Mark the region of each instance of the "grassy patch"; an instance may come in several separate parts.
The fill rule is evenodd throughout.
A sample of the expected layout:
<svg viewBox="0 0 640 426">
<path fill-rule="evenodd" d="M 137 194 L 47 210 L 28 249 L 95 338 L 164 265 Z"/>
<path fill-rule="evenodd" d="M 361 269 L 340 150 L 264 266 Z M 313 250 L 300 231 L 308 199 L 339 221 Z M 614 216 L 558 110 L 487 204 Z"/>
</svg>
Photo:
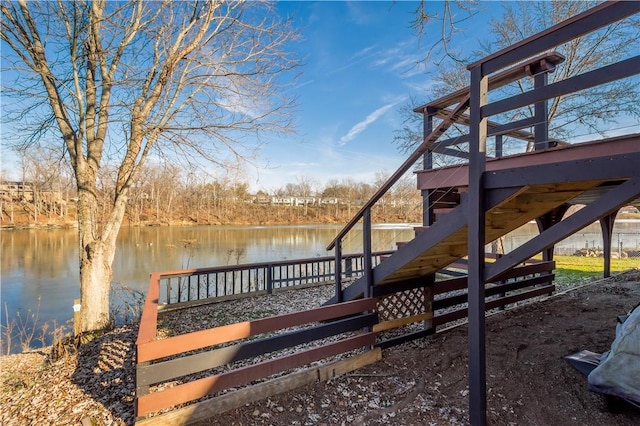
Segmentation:
<svg viewBox="0 0 640 426">
<path fill-rule="evenodd" d="M 556 267 L 555 271 L 556 277 L 556 282 L 560 284 L 565 283 L 574 283 L 603 277 L 604 262 L 604 258 L 598 258 L 575 256 L 561 256 L 555 255 Z M 631 269 L 640 267 L 640 259 L 636 258 L 628 258 L 624 259 L 611 259 L 611 272 L 616 273 Z"/>
</svg>

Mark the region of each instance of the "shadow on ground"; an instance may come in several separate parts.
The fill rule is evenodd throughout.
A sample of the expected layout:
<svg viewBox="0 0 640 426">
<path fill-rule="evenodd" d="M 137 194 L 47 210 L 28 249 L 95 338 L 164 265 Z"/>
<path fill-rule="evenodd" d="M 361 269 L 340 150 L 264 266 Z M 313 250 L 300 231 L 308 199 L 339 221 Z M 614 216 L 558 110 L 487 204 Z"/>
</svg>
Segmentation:
<svg viewBox="0 0 640 426">
<path fill-rule="evenodd" d="M 135 372 L 135 344 L 137 328 L 129 326 L 125 326 L 109 332 L 80 347 L 78 355 L 77 367 L 72 376 L 72 381 L 96 401 L 102 404 L 112 415 L 116 422 L 129 425 L 134 424 Z M 88 419 L 98 424 L 105 424 L 103 419 Z"/>
</svg>

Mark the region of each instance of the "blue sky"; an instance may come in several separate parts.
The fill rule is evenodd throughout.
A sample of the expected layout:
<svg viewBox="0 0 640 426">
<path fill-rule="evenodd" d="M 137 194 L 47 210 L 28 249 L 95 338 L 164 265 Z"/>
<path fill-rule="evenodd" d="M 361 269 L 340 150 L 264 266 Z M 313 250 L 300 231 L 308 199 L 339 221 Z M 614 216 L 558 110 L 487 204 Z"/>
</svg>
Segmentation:
<svg viewBox="0 0 640 426">
<path fill-rule="evenodd" d="M 305 62 L 295 93 L 299 97 L 296 115 L 297 133 L 283 137 L 265 137 L 267 144 L 261 149 L 254 166 L 247 165 L 244 177 L 254 192 L 260 189 L 270 192 L 301 180 L 312 181 L 315 189 L 321 189 L 330 180 L 350 179 L 372 183 L 377 172 L 393 173 L 404 160 L 393 141 L 394 133 L 403 123 L 398 109 L 412 97 L 425 101 L 433 98 L 429 91 L 433 84 L 422 61 L 427 49 L 426 42 L 421 45 L 415 31 L 411 26 L 418 3 L 413 1 L 340 1 L 326 2 L 284 1 L 277 4 L 279 12 L 293 15 L 304 40 L 296 46 Z M 1 154 L 3 170 L 19 170 L 13 155 L 3 147 Z M 434 13 L 442 13 L 442 3 L 427 1 L 427 8 Z M 489 13 L 485 12 L 473 18 L 473 25 L 489 19 Z M 498 3 L 484 2 L 482 8 L 495 10 Z M 439 34 L 439 24 L 434 22 L 432 30 Z M 472 44 L 465 40 L 466 47 L 476 47 L 475 37 Z M 19 179 L 19 173 L 9 173 L 10 178 Z"/>
<path fill-rule="evenodd" d="M 376 172 L 385 171 L 392 173 L 404 160 L 393 143 L 394 131 L 402 126 L 398 108 L 412 96 L 426 98 L 432 83 L 425 73 L 425 65 L 421 62 L 425 51 L 410 25 L 415 16 L 417 2 L 280 2 L 279 9 L 284 13 L 294 13 L 304 38 L 300 46 L 300 56 L 307 58 L 298 89 L 299 107 L 296 115 L 299 133 L 291 138 L 271 139 L 261 153 L 262 158 L 269 161 L 272 168 L 260 170 L 246 170 L 253 176 L 249 183 L 252 188 L 271 190 L 301 179 L 311 179 L 320 187 L 329 180 L 349 178 L 358 181 L 371 182 Z M 438 1 L 429 5 L 436 11 L 442 7 Z"/>
<path fill-rule="evenodd" d="M 432 34 L 439 38 L 441 22 L 437 18 L 427 26 L 427 33 L 421 41 L 411 26 L 420 3 L 415 1 L 303 1 L 279 1 L 276 6 L 280 13 L 295 16 L 295 26 L 302 34 L 302 41 L 294 45 L 300 58 L 305 58 L 302 73 L 295 87 L 291 89 L 298 99 L 295 115 L 297 133 L 279 137 L 267 135 L 255 161 L 246 165 L 242 179 L 248 183 L 252 191 L 263 190 L 272 193 L 289 183 L 312 182 L 314 190 L 321 190 L 329 181 L 349 179 L 358 182 L 374 183 L 376 175 L 381 172 L 388 175 L 394 172 L 407 156 L 400 154 L 393 141 L 395 132 L 401 128 L 403 120 L 399 110 L 412 97 L 424 103 L 435 98 L 432 91 L 434 66 L 428 66 L 422 61 L 433 39 L 428 38 Z M 486 41 L 490 36 L 488 21 L 502 12 L 502 2 L 482 1 L 472 9 L 478 14 L 456 26 L 462 31 L 456 34 L 452 48 L 466 52 L 478 49 L 479 39 Z M 0 159 L 5 177 L 21 179 L 20 166 L 3 142 L 0 146 Z M 444 2 L 426 0 L 427 13 L 442 16 Z M 466 12 L 453 9 L 457 20 L 467 16 Z M 223 177 L 225 172 L 214 173 L 217 177 Z"/>
<path fill-rule="evenodd" d="M 304 38 L 299 46 L 301 56 L 307 58 L 297 91 L 299 95 L 298 134 L 292 138 L 268 139 L 269 143 L 261 152 L 261 158 L 268 161 L 271 167 L 266 169 L 247 169 L 251 188 L 270 191 L 301 180 L 312 180 L 320 190 L 329 180 L 350 179 L 372 183 L 377 172 L 393 173 L 404 160 L 393 141 L 395 131 L 401 128 L 403 119 L 399 113 L 400 107 L 412 97 L 426 101 L 435 97 L 430 93 L 433 82 L 423 61 L 428 44 L 425 38 L 421 43 L 411 25 L 420 2 L 410 1 L 341 1 L 319 2 L 286 1 L 279 3 L 278 9 L 284 13 L 293 13 Z M 479 9 L 484 11 L 473 18 L 473 24 L 478 25 L 489 20 L 491 11 L 499 10 L 499 2 L 484 2 Z M 426 6 L 431 13 L 442 14 L 443 2 L 427 1 Z M 460 48 L 475 48 L 477 43 L 475 38 L 466 41 L 467 46 L 454 46 Z M 427 27 L 438 35 L 441 29 L 438 21 Z"/>
</svg>

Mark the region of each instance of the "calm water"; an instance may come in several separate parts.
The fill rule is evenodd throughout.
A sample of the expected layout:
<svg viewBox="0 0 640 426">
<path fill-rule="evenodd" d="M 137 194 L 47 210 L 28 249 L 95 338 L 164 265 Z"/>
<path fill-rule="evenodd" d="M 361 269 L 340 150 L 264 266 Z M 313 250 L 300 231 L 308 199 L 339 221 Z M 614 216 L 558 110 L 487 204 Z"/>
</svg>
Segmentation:
<svg viewBox="0 0 640 426">
<path fill-rule="evenodd" d="M 306 225 L 302 226 L 231 227 L 210 226 L 200 227 L 122 228 L 114 264 L 114 281 L 142 291 L 146 289 L 150 272 L 158 271 L 333 255 L 324 249 L 342 227 L 326 225 Z M 77 230 L 2 230 L 1 235 L 1 280 L 0 299 L 2 303 L 2 325 L 6 324 L 6 313 L 12 321 L 18 311 L 22 316 L 39 311 L 39 321 L 67 322 L 72 316 L 73 299 L 79 297 Z M 413 235 L 412 225 L 377 225 L 373 233 L 374 250 L 394 249 L 396 241 L 409 241 Z M 595 223 L 556 246 L 558 253 L 568 254 L 586 246 L 602 247 L 600 228 Z M 613 234 L 614 248 L 622 244 L 625 249 L 640 249 L 640 221 L 617 221 Z M 507 252 L 537 235 L 536 225 L 531 223 L 504 237 L 504 247 Z M 343 252 L 348 253 L 361 252 L 362 232 L 357 230 L 343 245 Z"/>
<path fill-rule="evenodd" d="M 246 263 L 333 255 L 325 249 L 342 227 L 337 226 L 315 225 L 297 226 L 241 227 L 204 226 L 200 227 L 179 227 L 123 228 L 120 233 L 114 265 L 113 281 L 135 289 L 146 290 L 150 272 Z M 79 297 L 79 279 L 77 231 L 72 229 L 52 230 L 1 230 L 1 280 L 0 299 L 2 303 L 2 324 L 6 325 L 6 312 L 11 322 L 20 311 L 22 316 L 38 311 L 40 320 L 64 323 L 72 317 L 73 299 Z M 381 225 L 375 227 L 373 234 L 374 250 L 386 250 L 394 248 L 395 241 L 406 241 L 412 238 L 413 230 L 411 225 Z M 361 252 L 362 232 L 356 229 L 343 244 L 343 253 Z"/>
</svg>

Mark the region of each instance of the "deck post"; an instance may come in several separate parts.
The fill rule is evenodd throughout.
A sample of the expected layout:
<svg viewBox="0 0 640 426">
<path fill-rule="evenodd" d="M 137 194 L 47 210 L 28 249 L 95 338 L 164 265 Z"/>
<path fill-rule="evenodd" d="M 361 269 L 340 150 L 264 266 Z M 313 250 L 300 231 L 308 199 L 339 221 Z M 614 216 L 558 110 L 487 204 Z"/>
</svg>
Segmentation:
<svg viewBox="0 0 640 426">
<path fill-rule="evenodd" d="M 501 158 L 503 155 L 503 135 L 499 134 L 500 135 L 495 135 L 495 158 Z"/>
<path fill-rule="evenodd" d="M 603 277 L 606 278 L 610 277 L 611 269 L 612 237 L 614 224 L 616 215 L 618 211 L 615 211 L 599 219 L 599 222 L 601 227 L 603 242 L 603 250 L 604 266 Z"/>
<path fill-rule="evenodd" d="M 373 271 L 371 239 L 371 209 L 366 209 L 363 216 L 363 254 L 364 258 L 363 260 L 364 272 L 367 284 L 365 291 L 364 297 L 367 298 L 372 296 L 373 278 Z"/>
<path fill-rule="evenodd" d="M 534 116 L 535 120 L 534 129 L 534 150 L 540 150 L 549 148 L 548 119 L 548 100 L 544 100 L 534 104 Z M 547 85 L 548 81 L 548 75 L 546 71 L 544 71 L 534 76 L 534 90 L 537 90 Z"/>
<path fill-rule="evenodd" d="M 563 204 L 542 216 L 536 219 L 537 226 L 540 234 L 561 221 L 562 221 L 564 215 L 569 209 L 569 204 Z M 552 261 L 554 253 L 554 245 L 544 249 L 542 253 L 544 261 Z"/>
<path fill-rule="evenodd" d="M 426 108 L 424 112 L 423 133 L 423 139 L 425 139 L 432 133 L 433 129 L 433 117 L 435 112 L 428 108 Z M 425 170 L 432 169 L 433 165 L 433 154 L 430 148 L 423 154 L 423 166 Z"/>
<path fill-rule="evenodd" d="M 341 303 L 343 300 L 341 280 L 342 274 L 342 240 L 340 239 L 336 241 L 334 251 L 335 249 L 335 264 L 334 268 L 335 286 L 335 291 L 336 303 Z"/>
<path fill-rule="evenodd" d="M 485 214 L 483 181 L 486 164 L 486 152 L 487 118 L 482 116 L 481 107 L 487 103 L 488 78 L 483 72 L 483 66 L 479 65 L 471 69 L 470 97 L 470 140 L 468 234 L 468 312 L 469 346 L 469 411 L 471 424 L 477 426 L 486 425 L 486 366 L 484 270 L 485 266 L 484 252 L 485 240 Z"/>
<path fill-rule="evenodd" d="M 429 226 L 433 225 L 434 219 L 434 209 L 432 203 L 432 190 L 422 191 L 423 205 L 423 226 Z M 433 120 L 434 112 L 428 108 L 424 111 L 423 134 L 423 139 L 428 137 L 433 132 Z M 423 170 L 429 170 L 433 168 L 433 152 L 429 149 L 423 155 Z"/>
</svg>

